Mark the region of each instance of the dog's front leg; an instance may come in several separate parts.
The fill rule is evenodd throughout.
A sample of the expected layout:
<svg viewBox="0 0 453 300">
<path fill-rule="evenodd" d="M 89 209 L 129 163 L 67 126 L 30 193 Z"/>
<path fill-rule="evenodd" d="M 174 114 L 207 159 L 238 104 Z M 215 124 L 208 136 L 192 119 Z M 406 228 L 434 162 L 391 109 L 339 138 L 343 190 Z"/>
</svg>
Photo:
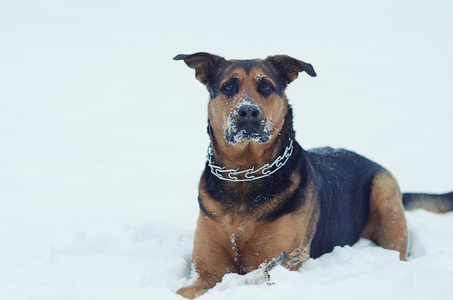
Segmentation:
<svg viewBox="0 0 453 300">
<path fill-rule="evenodd" d="M 221 281 L 223 276 L 227 273 L 232 272 L 238 272 L 238 268 L 234 260 L 236 253 L 232 247 L 230 238 L 223 233 L 220 226 L 214 219 L 207 218 L 202 212 L 198 219 L 194 240 L 194 247 L 192 259 L 199 276 L 196 282 L 191 285 L 178 290 L 177 294 L 181 295 L 186 298 L 193 299 L 205 293 L 217 283 Z"/>
</svg>

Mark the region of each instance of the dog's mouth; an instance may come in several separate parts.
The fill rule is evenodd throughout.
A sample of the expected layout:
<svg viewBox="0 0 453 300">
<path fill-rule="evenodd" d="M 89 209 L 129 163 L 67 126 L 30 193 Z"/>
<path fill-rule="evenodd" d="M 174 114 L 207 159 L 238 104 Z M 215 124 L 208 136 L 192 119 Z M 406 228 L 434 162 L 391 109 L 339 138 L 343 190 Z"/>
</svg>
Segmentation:
<svg viewBox="0 0 453 300">
<path fill-rule="evenodd" d="M 233 144 L 242 142 L 247 141 L 255 141 L 262 144 L 267 142 L 270 138 L 269 130 L 267 130 L 267 122 L 266 118 L 265 118 L 251 122 L 242 121 L 235 118 L 230 118 L 228 123 L 228 128 L 225 132 L 225 138 L 228 143 Z"/>
</svg>

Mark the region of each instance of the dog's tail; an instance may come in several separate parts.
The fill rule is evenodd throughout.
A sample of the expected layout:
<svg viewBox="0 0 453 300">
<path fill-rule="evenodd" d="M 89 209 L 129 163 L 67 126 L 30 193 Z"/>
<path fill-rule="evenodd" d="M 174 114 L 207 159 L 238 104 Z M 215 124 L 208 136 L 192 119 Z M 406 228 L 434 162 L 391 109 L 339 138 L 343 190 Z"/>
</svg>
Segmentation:
<svg viewBox="0 0 453 300">
<path fill-rule="evenodd" d="M 411 193 L 403 193 L 403 205 L 406 210 L 411 210 L 421 208 L 430 211 L 438 213 L 444 213 L 453 210 L 453 192 L 443 194 L 433 194 Z"/>
</svg>

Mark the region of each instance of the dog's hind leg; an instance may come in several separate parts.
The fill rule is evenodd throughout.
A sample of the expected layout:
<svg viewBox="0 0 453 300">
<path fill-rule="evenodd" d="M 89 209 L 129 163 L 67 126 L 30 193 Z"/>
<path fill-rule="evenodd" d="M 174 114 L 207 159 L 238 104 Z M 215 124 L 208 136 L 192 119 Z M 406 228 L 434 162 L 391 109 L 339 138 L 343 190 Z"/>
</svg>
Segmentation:
<svg viewBox="0 0 453 300">
<path fill-rule="evenodd" d="M 365 238 L 368 238 L 384 248 L 396 250 L 400 252 L 400 259 L 405 260 L 407 254 L 408 242 L 408 236 L 407 227 L 402 200 L 402 196 L 397 181 L 388 171 L 384 170 L 374 176 L 371 186 L 369 218 L 361 236 Z"/>
</svg>

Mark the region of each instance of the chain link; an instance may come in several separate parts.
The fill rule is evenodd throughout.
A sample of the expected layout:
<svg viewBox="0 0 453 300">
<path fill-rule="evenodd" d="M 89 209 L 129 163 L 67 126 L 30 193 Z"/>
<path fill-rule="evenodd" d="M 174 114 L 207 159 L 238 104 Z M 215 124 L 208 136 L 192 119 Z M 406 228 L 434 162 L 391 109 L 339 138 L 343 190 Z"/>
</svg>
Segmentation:
<svg viewBox="0 0 453 300">
<path fill-rule="evenodd" d="M 225 170 L 225 167 L 221 167 L 214 164 L 213 159 L 213 154 L 211 146 L 208 147 L 208 153 L 207 158 L 209 166 L 213 175 L 222 180 L 234 182 L 254 181 L 271 175 L 277 171 L 285 165 L 289 159 L 292 154 L 293 150 L 293 141 L 294 140 L 290 139 L 290 145 L 286 147 L 284 152 L 282 156 L 277 157 L 272 164 L 268 163 L 256 170 L 252 167 L 253 168 L 247 170 L 239 171 L 239 168 L 232 170 Z M 239 178 L 242 174 L 245 178 Z"/>
</svg>

